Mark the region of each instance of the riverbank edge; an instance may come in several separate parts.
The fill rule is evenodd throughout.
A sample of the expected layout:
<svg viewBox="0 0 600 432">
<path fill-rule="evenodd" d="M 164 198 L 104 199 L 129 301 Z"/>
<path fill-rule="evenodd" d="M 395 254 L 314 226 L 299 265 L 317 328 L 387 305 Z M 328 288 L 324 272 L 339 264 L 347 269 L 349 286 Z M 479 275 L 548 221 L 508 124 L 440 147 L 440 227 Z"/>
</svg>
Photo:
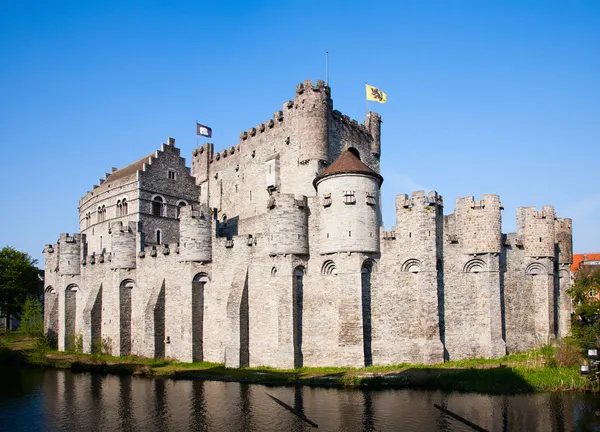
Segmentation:
<svg viewBox="0 0 600 432">
<path fill-rule="evenodd" d="M 292 370 L 279 370 L 268 367 L 226 368 L 222 364 L 206 363 L 183 363 L 168 359 L 149 359 L 137 357 L 115 357 L 104 355 L 52 351 L 40 352 L 34 349 L 34 341 L 20 341 L 4 344 L 0 347 L 0 363 L 15 362 L 32 366 L 65 369 L 80 372 L 176 379 L 221 381 L 260 384 L 270 386 L 304 386 L 334 388 L 381 389 L 418 389 L 471 392 L 494 394 L 510 394 L 555 391 L 598 391 L 597 385 L 593 385 L 586 377 L 579 375 L 579 367 L 546 367 L 536 351 L 517 354 L 500 359 L 478 359 L 445 363 L 436 365 L 418 365 L 376 366 L 362 369 L 346 368 L 303 368 Z"/>
</svg>

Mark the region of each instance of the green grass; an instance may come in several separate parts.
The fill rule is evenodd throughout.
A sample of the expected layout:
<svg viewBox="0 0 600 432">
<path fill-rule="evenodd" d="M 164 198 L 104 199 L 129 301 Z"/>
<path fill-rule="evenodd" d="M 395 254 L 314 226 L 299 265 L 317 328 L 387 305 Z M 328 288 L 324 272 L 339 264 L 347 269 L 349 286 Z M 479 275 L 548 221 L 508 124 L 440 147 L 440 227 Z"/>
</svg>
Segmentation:
<svg viewBox="0 0 600 432">
<path fill-rule="evenodd" d="M 11 362 L 24 362 L 35 365 L 114 374 L 134 374 L 168 376 L 172 378 L 222 380 L 278 385 L 301 384 L 323 386 L 336 386 L 378 388 L 432 388 L 448 391 L 469 391 L 500 394 L 539 391 L 576 390 L 598 390 L 598 384 L 594 387 L 587 377 L 580 375 L 578 366 L 568 367 L 546 367 L 549 358 L 554 358 L 554 349 L 546 346 L 541 349 L 508 355 L 500 359 L 473 359 L 448 362 L 434 365 L 414 364 L 401 364 L 360 368 L 324 367 L 305 367 L 294 369 L 278 369 L 267 366 L 239 368 L 225 368 L 224 364 L 207 362 L 186 363 L 169 359 L 153 359 L 136 356 L 116 357 L 105 354 L 89 354 L 62 352 L 50 349 L 43 339 L 28 338 L 23 334 L 14 333 L 0 336 L 0 363 Z"/>
</svg>

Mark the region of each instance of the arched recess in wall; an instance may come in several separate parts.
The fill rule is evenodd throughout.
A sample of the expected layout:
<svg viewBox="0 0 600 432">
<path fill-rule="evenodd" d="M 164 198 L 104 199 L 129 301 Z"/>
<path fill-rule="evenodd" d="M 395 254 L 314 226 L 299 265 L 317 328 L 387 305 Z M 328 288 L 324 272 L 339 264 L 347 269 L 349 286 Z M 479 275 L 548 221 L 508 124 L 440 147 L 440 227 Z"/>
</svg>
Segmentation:
<svg viewBox="0 0 600 432">
<path fill-rule="evenodd" d="M 120 328 L 120 355 L 125 356 L 130 355 L 132 351 L 132 292 L 136 282 L 130 279 L 126 279 L 121 282 L 119 290 L 119 306 Z"/>
<path fill-rule="evenodd" d="M 338 271 L 335 264 L 332 260 L 326 260 L 323 264 L 321 270 L 321 274 L 324 275 L 337 275 Z"/>
<path fill-rule="evenodd" d="M 204 304 L 205 290 L 207 285 L 210 281 L 210 278 L 208 274 L 204 272 L 200 272 L 195 275 L 192 281 L 192 353 L 193 361 L 196 362 L 203 361 L 204 357 L 203 341 L 204 319 Z"/>
<path fill-rule="evenodd" d="M 176 205 L 176 217 L 179 218 L 180 218 L 181 207 L 184 207 L 188 205 L 187 201 L 183 200 L 179 200 Z"/>
<path fill-rule="evenodd" d="M 58 296 L 56 290 L 51 286 L 47 286 L 44 291 L 44 305 L 46 320 L 45 324 L 46 328 L 46 336 L 48 340 L 53 348 L 57 348 L 58 336 Z"/>
<path fill-rule="evenodd" d="M 533 262 L 527 266 L 525 271 L 526 275 L 546 275 L 549 273 L 544 265 L 544 264 L 537 262 Z"/>
<path fill-rule="evenodd" d="M 293 276 L 293 288 L 292 292 L 293 314 L 293 336 L 294 358 L 294 367 L 303 367 L 302 338 L 303 310 L 303 288 L 305 272 L 305 268 L 302 266 L 298 266 L 294 269 Z"/>
<path fill-rule="evenodd" d="M 484 271 L 488 267 L 487 266 L 486 262 L 481 259 L 477 258 L 475 258 L 470 260 L 464 265 L 463 272 L 468 273 L 479 273 Z"/>
<path fill-rule="evenodd" d="M 370 366 L 373 364 L 372 353 L 372 315 L 371 300 L 372 296 L 371 291 L 371 284 L 372 274 L 374 270 L 374 260 L 368 259 L 363 262 L 361 269 L 361 303 L 363 327 L 363 346 L 364 366 Z"/>
<path fill-rule="evenodd" d="M 421 264 L 420 260 L 416 259 L 407 259 L 403 264 L 401 268 L 402 273 L 403 272 L 414 273 L 414 274 L 419 273 L 419 272 L 421 268 Z"/>
<path fill-rule="evenodd" d="M 569 280 L 570 282 L 571 275 L 570 271 L 564 269 L 560 269 L 562 270 L 559 270 L 558 275 L 559 279 L 564 279 L 564 281 L 560 283 L 563 283 L 568 284 Z"/>
<path fill-rule="evenodd" d="M 65 346 L 66 350 L 74 350 L 79 347 L 75 346 L 78 339 L 76 331 L 77 295 L 79 288 L 76 284 L 71 284 L 66 287 L 65 292 Z"/>
<path fill-rule="evenodd" d="M 271 272 L 271 276 L 273 277 L 277 276 L 278 271 L 276 267 L 272 267 Z"/>
</svg>

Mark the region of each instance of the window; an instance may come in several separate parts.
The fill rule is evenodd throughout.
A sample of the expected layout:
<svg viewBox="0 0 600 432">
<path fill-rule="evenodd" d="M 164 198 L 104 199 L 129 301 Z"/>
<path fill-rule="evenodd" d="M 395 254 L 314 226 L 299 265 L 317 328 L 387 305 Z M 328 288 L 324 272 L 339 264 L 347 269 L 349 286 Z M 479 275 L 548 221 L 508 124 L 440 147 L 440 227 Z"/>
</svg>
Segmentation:
<svg viewBox="0 0 600 432">
<path fill-rule="evenodd" d="M 331 193 L 328 193 L 323 195 L 323 205 L 324 207 L 328 207 L 332 205 Z"/>
<path fill-rule="evenodd" d="M 101 222 L 102 221 L 101 217 L 102 219 L 102 210 L 100 206 L 97 209 L 97 223 Z"/>
<path fill-rule="evenodd" d="M 161 232 L 162 231 L 158 230 L 156 232 L 156 242 L 157 244 L 161 244 Z"/>
<path fill-rule="evenodd" d="M 172 180 L 175 180 L 176 178 L 176 173 L 173 169 L 169 169 L 168 172 L 168 178 Z"/>
<path fill-rule="evenodd" d="M 164 214 L 164 201 L 162 197 L 158 196 L 157 196 L 153 198 L 152 207 L 152 214 L 155 216 L 163 216 Z"/>
<path fill-rule="evenodd" d="M 373 193 L 366 192 L 366 201 L 367 205 L 371 205 L 372 206 L 376 205 L 375 196 Z"/>
<path fill-rule="evenodd" d="M 344 191 L 344 203 L 347 204 L 355 204 L 356 202 L 356 200 L 354 191 Z"/>
<path fill-rule="evenodd" d="M 180 201 L 177 205 L 177 210 L 176 208 L 177 214 L 177 218 L 180 218 L 180 213 L 181 207 L 184 207 L 188 204 L 184 201 Z"/>
<path fill-rule="evenodd" d="M 99 206 L 97 210 L 97 222 L 101 222 L 105 220 L 106 220 L 106 206 L 104 205 L 100 206 Z"/>
<path fill-rule="evenodd" d="M 124 216 L 128 214 L 128 209 L 127 200 L 128 199 L 124 198 L 122 200 L 118 200 L 116 206 L 116 216 Z"/>
</svg>

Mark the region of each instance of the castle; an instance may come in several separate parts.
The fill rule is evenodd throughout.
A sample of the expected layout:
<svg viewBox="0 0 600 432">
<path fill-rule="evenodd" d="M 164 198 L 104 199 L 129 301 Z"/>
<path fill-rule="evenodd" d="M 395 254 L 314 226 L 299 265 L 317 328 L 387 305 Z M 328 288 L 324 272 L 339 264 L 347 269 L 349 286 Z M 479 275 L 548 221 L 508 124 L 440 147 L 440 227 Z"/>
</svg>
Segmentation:
<svg viewBox="0 0 600 432">
<path fill-rule="evenodd" d="M 525 350 L 570 333 L 570 302 L 565 290 L 570 286 L 572 254 L 571 219 L 558 219 L 552 206 L 518 208 L 516 233 L 501 233 L 501 203 L 497 194 L 457 199 L 454 213 L 444 216 L 442 195 L 420 191 L 396 196 L 396 225 L 387 233 L 382 227 L 380 196 L 381 117 L 370 111 L 362 124 L 333 109 L 330 88 L 322 81 L 306 81 L 296 86 L 296 94 L 271 119 L 240 134 L 239 143 L 217 153 L 210 143 L 193 150 L 191 171 L 172 138 L 157 151 L 121 169 L 114 169 L 79 201 L 80 234 L 61 234 L 57 244 L 46 245 L 45 329 L 63 351 L 78 337 L 87 353 L 100 341 L 116 355 L 137 355 L 195 361 L 223 362 L 229 367 L 267 365 L 280 368 L 304 366 L 362 366 L 374 364 L 431 363 L 475 357 L 500 357 L 509 352 Z"/>
</svg>

